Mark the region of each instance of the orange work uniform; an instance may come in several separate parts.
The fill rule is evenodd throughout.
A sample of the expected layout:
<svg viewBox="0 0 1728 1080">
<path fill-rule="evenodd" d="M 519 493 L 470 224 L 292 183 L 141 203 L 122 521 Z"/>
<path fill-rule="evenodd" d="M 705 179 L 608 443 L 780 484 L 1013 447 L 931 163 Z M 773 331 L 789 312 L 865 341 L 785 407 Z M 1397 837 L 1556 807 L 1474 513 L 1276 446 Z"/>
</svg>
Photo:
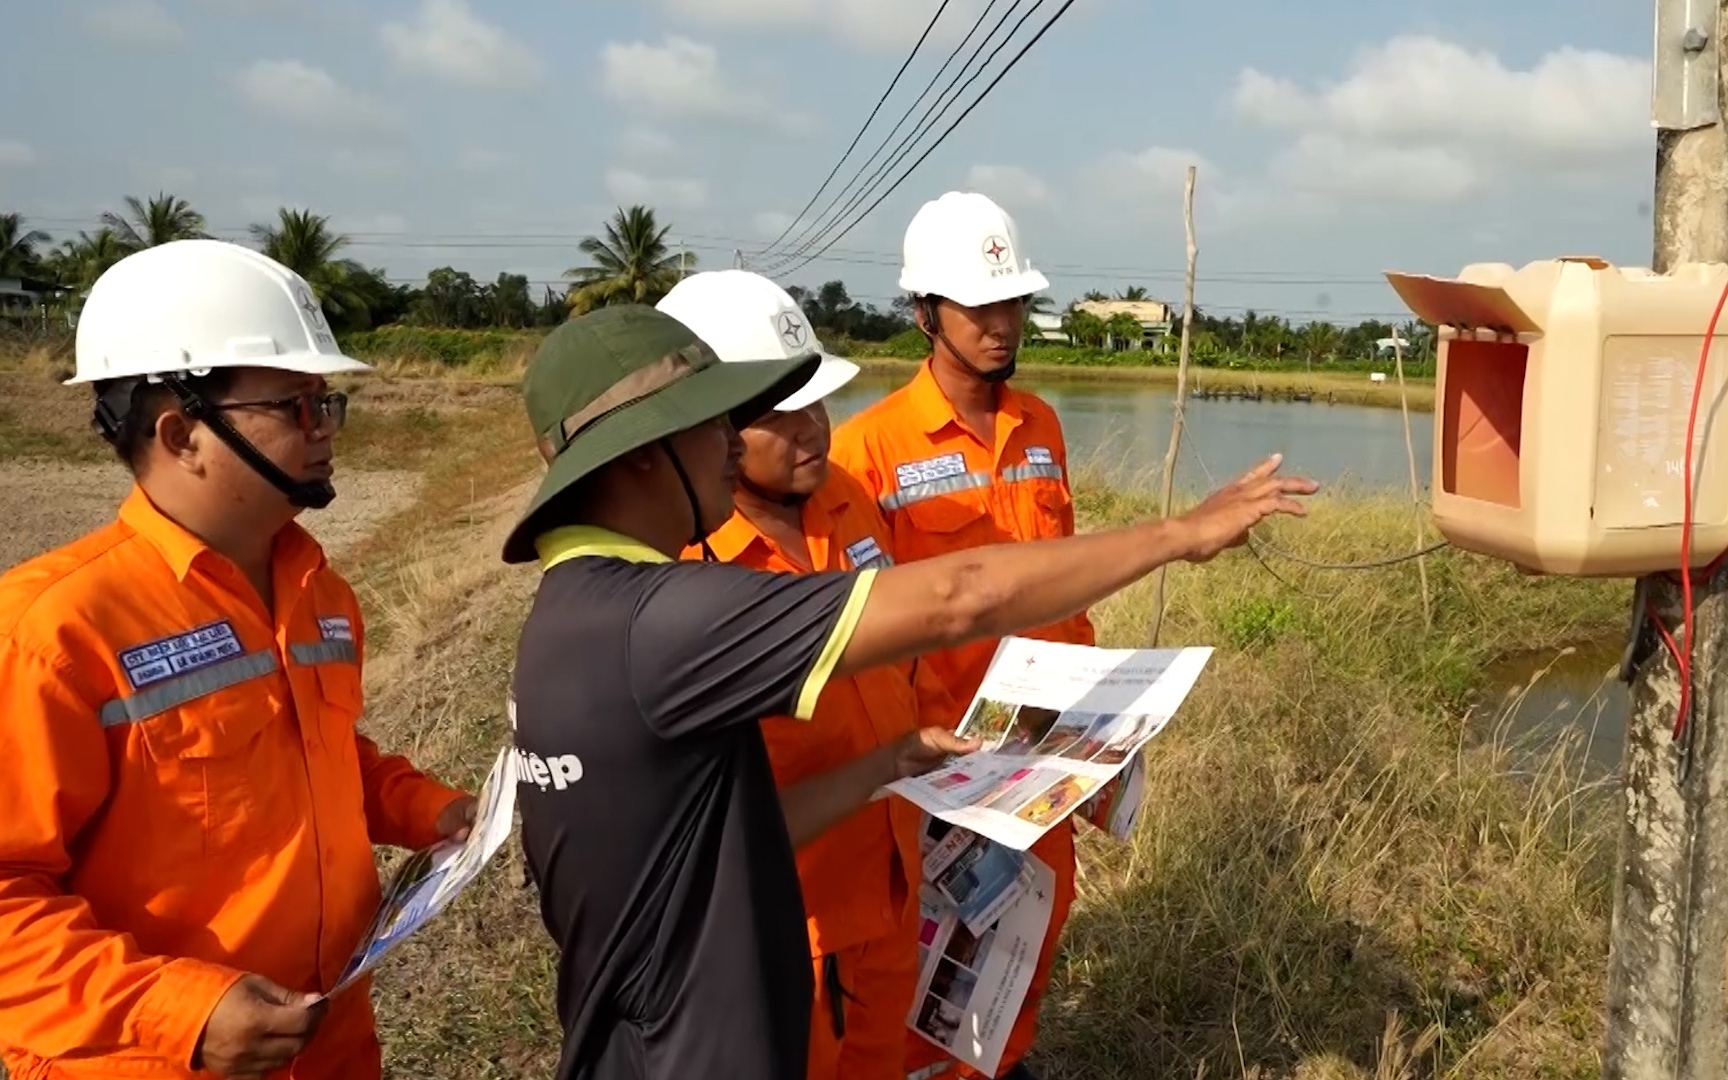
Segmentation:
<svg viewBox="0 0 1728 1080">
<path fill-rule="evenodd" d="M 233 563 L 166 518 L 136 486 L 119 509 L 118 521 L 0 575 L 0 972 L 0 1057 L 14 1080 L 93 1080 L 190 1077 L 194 1047 L 214 1006 L 241 975 L 254 972 L 294 991 L 321 992 L 333 986 L 381 899 L 372 843 L 419 848 L 436 841 L 435 820 L 461 794 L 425 776 L 355 732 L 362 705 L 363 628 L 355 596 L 307 532 L 291 524 L 276 539 L 272 564 L 274 615 Z M 367 981 L 338 994 L 314 1039 L 281 1076 L 373 1080 L 382 1072 Z"/>
<path fill-rule="evenodd" d="M 813 1080 L 904 1080 L 907 1023 L 918 979 L 918 882 L 922 875 L 921 810 L 903 799 L 892 797 L 869 802 L 796 852 L 817 984 L 808 1075 Z M 809 722 L 769 717 L 760 724 L 778 787 L 785 787 L 821 775 L 879 747 L 896 742 L 921 724 L 945 724 L 952 700 L 923 664 L 908 661 L 829 681 Z M 772 572 L 845 571 L 891 565 L 884 525 L 871 496 L 841 470 L 831 469 L 825 482 L 801 508 L 810 565 L 808 569 L 738 512 L 708 539 L 717 559 Z M 685 550 L 686 559 L 701 559 L 699 546 Z"/>
<path fill-rule="evenodd" d="M 834 433 L 831 457 L 874 495 L 889 527 L 892 551 L 902 563 L 993 543 L 1065 537 L 1074 533 L 1074 513 L 1063 433 L 1055 411 L 1035 395 L 1003 385 L 994 432 L 975 433 L 967 429 L 937 383 L 928 360 L 908 384 L 843 423 Z M 1063 926 L 1074 897 L 1073 818 L 1036 842 L 1030 850 L 1053 870 L 1056 882 L 1051 919 L 1027 997 L 1007 1041 L 1000 1072 L 1007 1072 L 1029 1051 L 1035 1036 L 1037 1016 Z M 940 676 L 956 704 L 949 726 L 955 726 L 981 683 L 997 644 L 989 639 L 930 654 L 923 661 Z M 1024 636 L 1074 644 L 1095 645 L 1095 631 L 1083 612 L 1058 624 L 1027 632 Z M 911 1034 L 908 1068 L 925 1076 L 942 1075 L 928 1070 L 949 1058 L 926 1041 Z M 980 1074 L 956 1061 L 953 1069 L 966 1077 Z"/>
</svg>

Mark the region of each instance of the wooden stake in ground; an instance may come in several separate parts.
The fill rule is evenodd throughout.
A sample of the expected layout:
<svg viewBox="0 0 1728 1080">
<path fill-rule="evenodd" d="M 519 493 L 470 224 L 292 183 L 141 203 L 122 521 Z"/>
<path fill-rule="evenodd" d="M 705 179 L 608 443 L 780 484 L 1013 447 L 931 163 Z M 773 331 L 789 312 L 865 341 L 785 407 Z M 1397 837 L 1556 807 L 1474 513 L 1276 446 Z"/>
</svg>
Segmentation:
<svg viewBox="0 0 1728 1080">
<path fill-rule="evenodd" d="M 1186 385 L 1194 307 L 1197 253 L 1193 217 L 1193 201 L 1197 167 L 1189 164 L 1186 174 L 1183 208 L 1186 243 L 1186 267 L 1183 323 L 1180 340 L 1178 372 L 1173 408 L 1172 432 L 1164 463 L 1163 489 L 1160 513 L 1166 518 L 1170 515 L 1176 466 L 1183 431 Z M 1161 566 L 1158 571 L 1155 589 L 1154 620 L 1151 635 L 1151 647 L 1157 648 L 1165 609 L 1165 581 L 1167 566 Z"/>
<path fill-rule="evenodd" d="M 1420 551 L 1425 545 L 1424 527 L 1421 502 L 1421 495 L 1414 455 L 1403 363 L 1402 343 L 1395 328 L 1393 334 L 1396 373 L 1398 382 L 1413 505 L 1416 518 L 1416 550 Z M 1426 556 L 1419 556 L 1417 560 L 1420 581 L 1425 629 L 1432 630 L 1432 614 L 1426 568 Z"/>
<path fill-rule="evenodd" d="M 1681 585 L 1664 574 L 1642 578 L 1633 601 L 1636 610 L 1647 601 L 1690 657 L 1694 683 L 1686 729 L 1678 743 L 1673 738 L 1680 689 L 1678 669 L 1641 611 L 1632 654 L 1631 703 L 1621 775 L 1624 807 L 1610 940 L 1604 1080 L 1719 1080 L 1728 1074 L 1728 803 L 1728 698 L 1718 677 L 1728 659 L 1728 572 L 1694 587 L 1697 600 L 1692 640 L 1682 639 Z M 1724 128 L 1722 32 L 1728 31 L 1728 1 L 1658 0 L 1655 110 L 1657 127 L 1653 270 L 1670 273 L 1680 262 L 1728 261 L 1728 132 Z M 1697 466 L 1718 453 L 1707 444 Z M 1714 403 L 1706 401 L 1699 415 L 1711 417 Z M 1675 567 L 1684 568 L 1677 545 Z M 1684 430 L 1685 416 L 1671 418 Z"/>
</svg>

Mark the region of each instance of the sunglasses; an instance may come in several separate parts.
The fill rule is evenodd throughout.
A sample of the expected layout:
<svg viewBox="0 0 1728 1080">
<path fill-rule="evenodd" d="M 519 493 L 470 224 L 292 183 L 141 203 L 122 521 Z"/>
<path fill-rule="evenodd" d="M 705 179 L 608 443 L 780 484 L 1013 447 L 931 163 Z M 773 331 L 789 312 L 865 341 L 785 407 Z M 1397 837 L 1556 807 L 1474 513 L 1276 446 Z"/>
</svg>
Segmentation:
<svg viewBox="0 0 1728 1080">
<path fill-rule="evenodd" d="M 244 408 L 250 408 L 292 412 L 302 433 L 310 435 L 329 423 L 338 431 L 345 425 L 348 396 L 342 391 L 329 391 L 322 393 L 305 393 L 292 397 L 264 400 L 213 403 L 210 408 L 220 411 Z"/>
</svg>

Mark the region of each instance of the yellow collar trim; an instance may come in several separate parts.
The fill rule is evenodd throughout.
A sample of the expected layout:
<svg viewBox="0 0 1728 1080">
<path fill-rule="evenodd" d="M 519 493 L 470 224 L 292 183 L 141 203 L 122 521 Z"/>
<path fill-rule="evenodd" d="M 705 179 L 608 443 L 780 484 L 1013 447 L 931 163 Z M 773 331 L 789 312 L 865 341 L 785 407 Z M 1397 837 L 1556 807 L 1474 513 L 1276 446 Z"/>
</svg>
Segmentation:
<svg viewBox="0 0 1728 1080">
<path fill-rule="evenodd" d="M 544 572 L 565 561 L 584 556 L 611 557 L 639 563 L 656 563 L 673 561 L 664 554 L 635 539 L 602 527 L 581 525 L 553 528 L 536 539 L 535 546 Z"/>
</svg>

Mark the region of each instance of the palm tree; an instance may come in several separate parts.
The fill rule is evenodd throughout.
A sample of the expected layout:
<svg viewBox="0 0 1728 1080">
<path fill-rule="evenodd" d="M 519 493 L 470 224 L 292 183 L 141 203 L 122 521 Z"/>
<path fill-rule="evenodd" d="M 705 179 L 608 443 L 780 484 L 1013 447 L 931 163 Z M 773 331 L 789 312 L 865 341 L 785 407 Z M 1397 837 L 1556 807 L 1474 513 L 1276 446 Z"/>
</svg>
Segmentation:
<svg viewBox="0 0 1728 1080">
<path fill-rule="evenodd" d="M 1118 295 L 1118 299 L 1122 301 L 1138 302 L 1150 300 L 1148 290 L 1143 286 L 1135 285 L 1121 290 Z"/>
<path fill-rule="evenodd" d="M 101 224 L 114 233 L 122 247 L 131 252 L 177 240 L 208 238 L 206 220 L 186 200 L 162 192 L 145 203 L 133 195 L 125 198 L 130 217 L 106 211 L 101 218 Z"/>
<path fill-rule="evenodd" d="M 0 277 L 11 277 L 18 278 L 30 275 L 39 268 L 40 260 L 37 245 L 47 244 L 50 240 L 49 234 L 38 230 L 25 230 L 23 216 L 18 213 L 0 214 Z"/>
<path fill-rule="evenodd" d="M 327 217 L 304 210 L 281 207 L 275 224 L 254 223 L 249 230 L 263 254 L 295 272 L 307 281 L 331 322 L 357 325 L 365 321 L 368 305 L 358 279 L 363 269 L 355 261 L 335 257 L 350 242 L 349 238 L 330 229 Z"/>
<path fill-rule="evenodd" d="M 576 281 L 566 298 L 571 316 L 615 303 L 656 304 L 696 262 L 694 255 L 671 253 L 664 239 L 671 226 L 658 227 L 653 210 L 637 204 L 627 209 L 620 208 L 606 226 L 604 239 L 592 235 L 583 239 L 578 248 L 592 260 L 592 265 L 567 270 L 564 276 Z"/>
<path fill-rule="evenodd" d="M 81 231 L 77 240 L 66 240 L 44 260 L 48 269 L 61 284 L 82 291 L 88 289 L 104 272 L 130 253 L 112 229 L 105 227 L 98 230 L 94 235 Z"/>
</svg>

